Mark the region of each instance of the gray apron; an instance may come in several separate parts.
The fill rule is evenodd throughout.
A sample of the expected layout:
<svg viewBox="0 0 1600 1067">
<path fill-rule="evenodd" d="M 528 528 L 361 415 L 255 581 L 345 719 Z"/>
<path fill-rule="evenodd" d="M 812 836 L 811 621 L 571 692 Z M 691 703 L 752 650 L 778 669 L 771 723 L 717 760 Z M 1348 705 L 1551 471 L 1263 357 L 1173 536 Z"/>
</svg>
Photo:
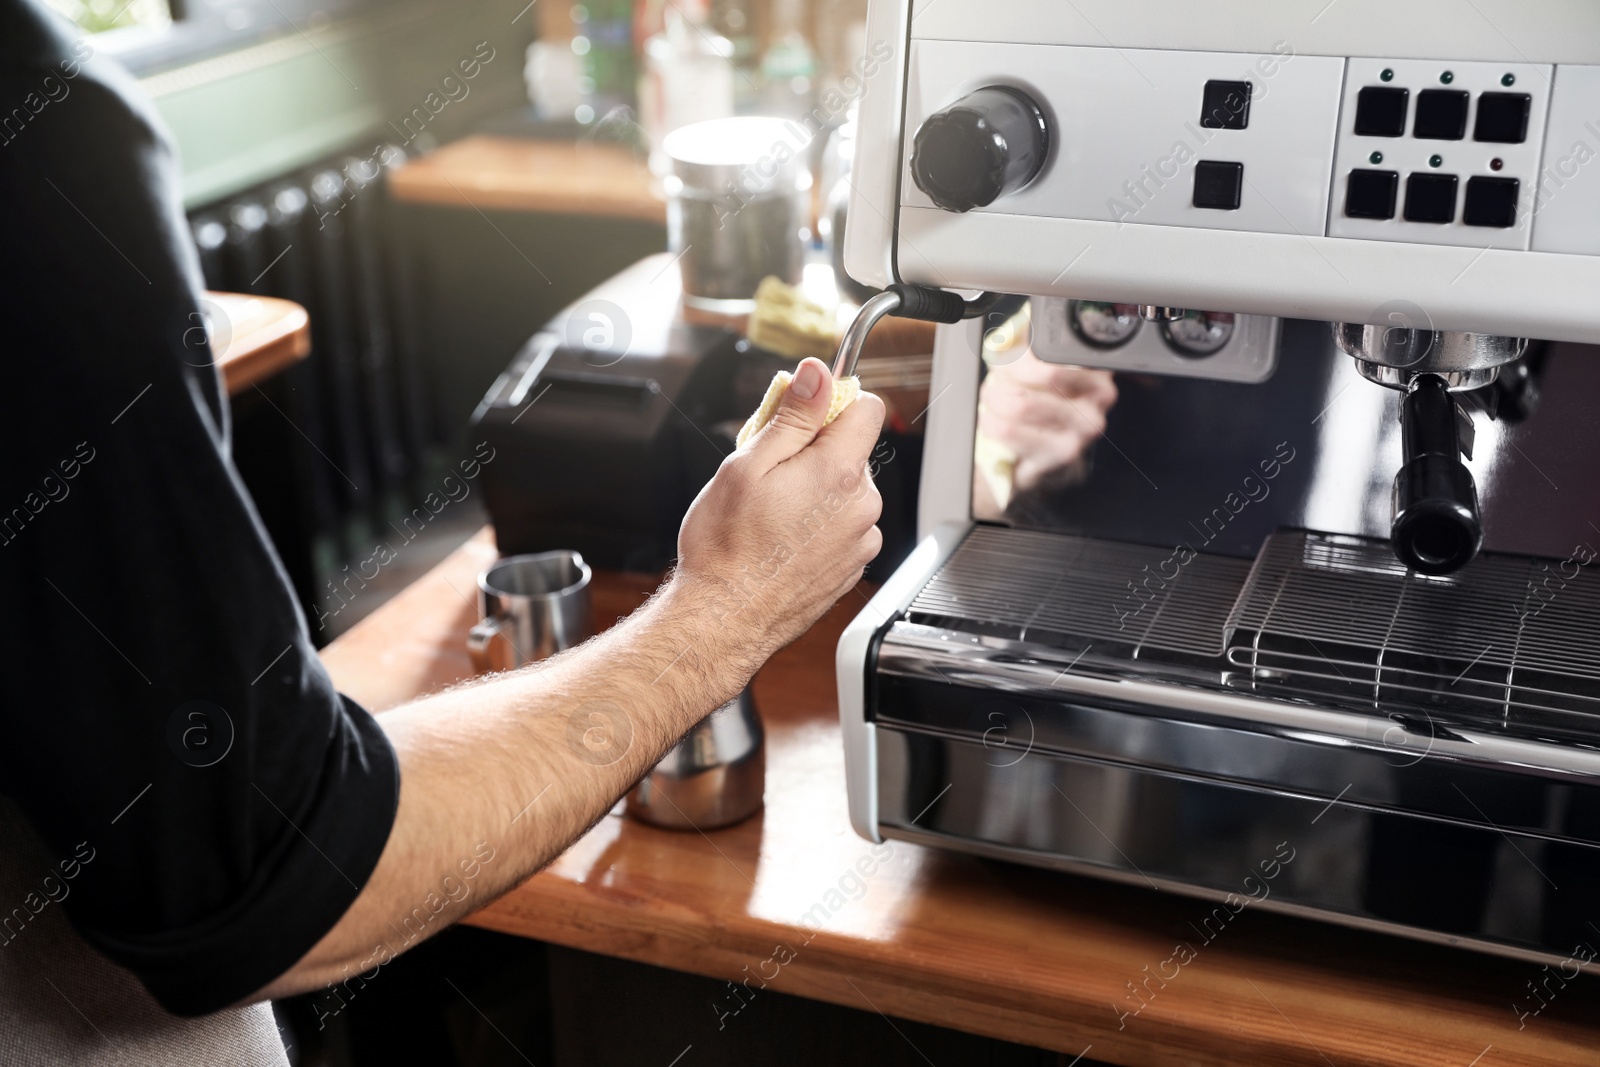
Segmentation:
<svg viewBox="0 0 1600 1067">
<path fill-rule="evenodd" d="M 0 933 L 0 1063 L 17 1067 L 69 1065 L 88 1067 L 203 1067 L 214 1064 L 232 1067 L 287 1067 L 288 1062 L 269 1003 L 228 1009 L 195 1019 L 182 1019 L 164 1011 L 131 973 L 114 964 L 86 944 L 71 927 L 59 903 L 50 901 L 34 914 L 24 902 L 30 894 L 39 894 L 43 879 L 54 870 L 53 861 L 12 801 L 0 799 L 0 916 L 10 916 L 16 907 L 32 915 L 25 925 Z"/>
</svg>

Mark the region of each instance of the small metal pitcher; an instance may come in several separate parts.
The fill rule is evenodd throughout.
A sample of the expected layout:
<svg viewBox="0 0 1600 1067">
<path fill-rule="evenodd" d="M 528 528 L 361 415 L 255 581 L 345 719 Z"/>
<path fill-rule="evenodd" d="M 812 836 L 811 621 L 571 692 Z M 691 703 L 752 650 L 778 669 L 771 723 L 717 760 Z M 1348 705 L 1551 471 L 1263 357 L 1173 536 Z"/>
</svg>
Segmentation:
<svg viewBox="0 0 1600 1067">
<path fill-rule="evenodd" d="M 625 811 L 644 822 L 669 829 L 706 830 L 731 825 L 750 817 L 763 806 L 765 766 L 764 729 L 748 687 L 740 695 L 699 722 L 627 795 Z"/>
<path fill-rule="evenodd" d="M 468 649 L 476 672 L 511 670 L 549 657 L 583 642 L 594 633 L 590 589 L 591 570 L 578 552 L 553 551 L 503 558 L 479 576 L 479 610 L 481 621 L 469 632 Z"/>
</svg>

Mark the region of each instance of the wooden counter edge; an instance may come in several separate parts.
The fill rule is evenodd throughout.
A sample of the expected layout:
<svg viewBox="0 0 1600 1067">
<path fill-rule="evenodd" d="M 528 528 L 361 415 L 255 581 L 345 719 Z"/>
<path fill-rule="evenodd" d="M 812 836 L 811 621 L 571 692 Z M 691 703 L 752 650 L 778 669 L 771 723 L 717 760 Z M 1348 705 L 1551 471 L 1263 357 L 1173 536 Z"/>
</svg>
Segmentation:
<svg viewBox="0 0 1600 1067">
<path fill-rule="evenodd" d="M 666 223 L 666 201 L 652 180 L 648 167 L 629 150 L 619 145 L 534 140 L 476 133 L 447 144 L 397 170 L 390 182 L 391 195 L 399 202 L 474 209 L 621 218 L 662 224 Z"/>
<path fill-rule="evenodd" d="M 574 192 L 542 193 L 535 195 L 516 189 L 479 185 L 464 188 L 429 179 L 419 179 L 396 191 L 396 198 L 408 203 L 473 209 L 620 218 L 662 224 L 667 220 L 665 202 L 604 195 L 591 195 Z"/>
<path fill-rule="evenodd" d="M 267 313 L 259 321 L 248 323 L 232 335 L 217 362 L 229 396 L 236 396 L 251 386 L 262 382 L 309 355 L 311 342 L 308 313 L 301 305 L 285 299 L 229 293 L 207 292 L 205 297 L 225 309 L 229 301 L 248 300 L 261 302 Z"/>
<path fill-rule="evenodd" d="M 772 957 L 777 942 L 783 942 L 796 954 L 765 987 L 755 978 L 753 987 L 961 1031 L 1097 1061 L 1138 1064 L 1142 1067 L 1237 1067 L 1242 1063 L 1269 1063 L 1283 1067 L 1327 1067 L 1328 1059 L 1302 1035 L 1286 1026 L 1267 1003 L 1250 1004 L 1243 1013 L 1259 1018 L 1259 1024 L 1241 1026 L 1231 1041 L 1220 1027 L 1198 1027 L 1179 1019 L 1142 1020 L 1134 1027 L 1121 1027 L 1113 1005 L 1084 1001 L 1063 1012 L 1059 999 L 1030 1009 L 975 999 L 968 990 L 941 988 L 937 982 L 909 982 L 905 962 L 865 959 L 859 943 L 821 931 L 810 941 L 795 938 L 795 929 L 772 923 L 769 937 L 719 927 L 705 930 L 707 937 L 684 938 L 665 924 L 653 928 L 639 921 L 628 906 L 598 907 L 588 899 L 557 900 L 552 894 L 513 892 L 464 920 L 472 926 L 729 982 L 729 1001 L 740 982 L 751 981 L 758 965 Z M 1346 1048 L 1338 1066 L 1391 1067 L 1395 1059 L 1351 1059 Z M 708 1003 L 707 1022 L 715 1022 L 715 1005 Z"/>
</svg>

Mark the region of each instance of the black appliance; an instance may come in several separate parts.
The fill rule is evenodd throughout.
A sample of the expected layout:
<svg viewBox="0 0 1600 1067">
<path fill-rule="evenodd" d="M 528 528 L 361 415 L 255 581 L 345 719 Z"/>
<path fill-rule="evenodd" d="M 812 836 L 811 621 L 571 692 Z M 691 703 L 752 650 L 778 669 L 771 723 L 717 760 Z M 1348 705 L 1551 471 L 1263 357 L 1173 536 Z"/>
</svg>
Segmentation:
<svg viewBox="0 0 1600 1067">
<path fill-rule="evenodd" d="M 793 369 L 797 361 L 756 347 L 726 326 L 688 322 L 682 309 L 676 265 L 670 255 L 658 254 L 639 261 L 567 307 L 525 344 L 489 390 L 473 416 L 476 437 L 496 450 L 483 472 L 486 499 L 503 555 L 572 548 L 597 567 L 659 571 L 675 559 L 678 526 L 694 498 L 734 447 L 734 438 L 778 370 Z M 884 548 L 867 577 L 886 576 L 913 546 L 922 437 L 887 428 L 873 459 L 883 503 Z"/>
</svg>

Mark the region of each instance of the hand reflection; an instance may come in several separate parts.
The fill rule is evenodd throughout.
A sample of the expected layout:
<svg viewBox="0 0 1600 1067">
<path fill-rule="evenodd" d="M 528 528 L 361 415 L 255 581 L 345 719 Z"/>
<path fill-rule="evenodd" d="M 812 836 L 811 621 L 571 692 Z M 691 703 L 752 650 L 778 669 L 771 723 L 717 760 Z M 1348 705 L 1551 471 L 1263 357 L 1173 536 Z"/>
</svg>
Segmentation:
<svg viewBox="0 0 1600 1067">
<path fill-rule="evenodd" d="M 1043 362 L 1029 349 L 1017 358 L 991 366 L 979 392 L 978 443 L 975 450 L 974 511 L 977 518 L 999 518 L 1015 493 L 1027 491 L 1078 463 L 1087 447 L 1104 432 L 1107 413 L 1118 397 L 1111 372 Z"/>
</svg>

